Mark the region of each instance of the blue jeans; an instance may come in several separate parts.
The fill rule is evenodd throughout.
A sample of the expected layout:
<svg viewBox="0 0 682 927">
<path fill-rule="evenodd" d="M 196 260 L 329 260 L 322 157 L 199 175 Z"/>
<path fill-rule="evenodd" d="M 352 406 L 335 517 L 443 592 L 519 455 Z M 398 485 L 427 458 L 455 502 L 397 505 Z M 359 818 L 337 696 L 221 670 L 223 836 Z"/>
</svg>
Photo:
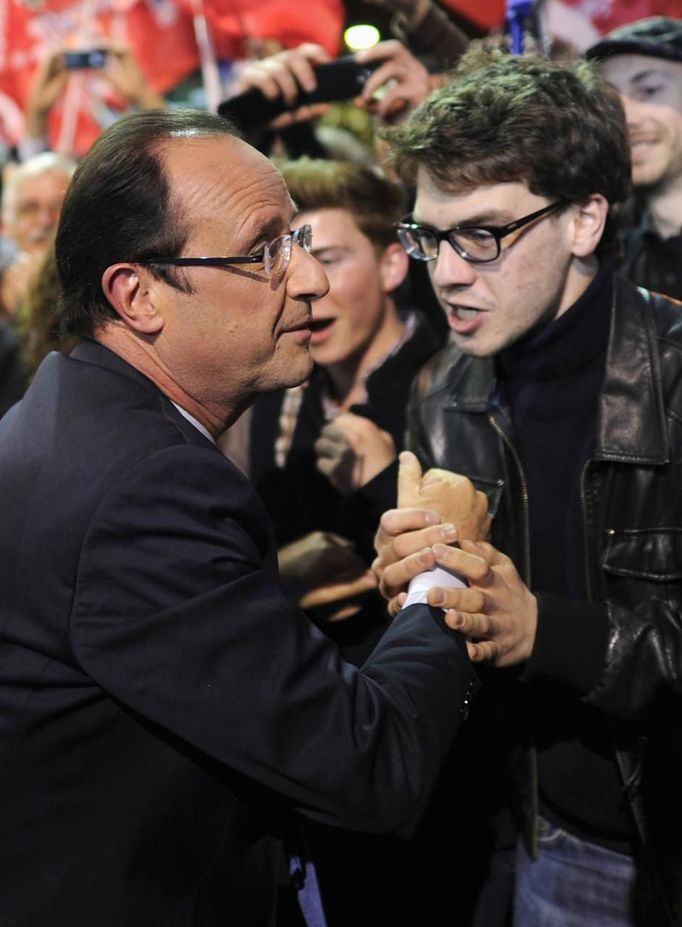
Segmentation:
<svg viewBox="0 0 682 927">
<path fill-rule="evenodd" d="M 535 861 L 530 859 L 522 845 L 518 848 L 514 912 L 514 927 L 635 927 L 634 911 L 632 901 L 635 876 L 634 864 L 631 857 L 582 840 L 540 818 L 539 855 Z"/>
</svg>

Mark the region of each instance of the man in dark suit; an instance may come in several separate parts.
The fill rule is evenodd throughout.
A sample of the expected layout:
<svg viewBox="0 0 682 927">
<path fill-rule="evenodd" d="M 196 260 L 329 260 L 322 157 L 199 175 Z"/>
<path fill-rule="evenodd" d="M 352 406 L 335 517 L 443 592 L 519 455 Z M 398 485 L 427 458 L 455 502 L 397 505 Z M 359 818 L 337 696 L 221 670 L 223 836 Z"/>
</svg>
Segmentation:
<svg viewBox="0 0 682 927">
<path fill-rule="evenodd" d="M 423 807 L 473 684 L 463 639 L 444 625 L 440 612 L 418 603 L 402 610 L 362 671 L 348 665 L 279 590 L 270 525 L 250 484 L 213 443 L 259 392 L 301 382 L 309 374 L 310 302 L 327 291 L 326 277 L 309 251 L 309 230 L 290 231 L 294 208 L 280 175 L 265 158 L 233 135 L 227 123 L 206 113 L 166 112 L 134 114 L 105 133 L 79 167 L 64 205 L 55 248 L 64 295 L 60 312 L 66 329 L 85 338 L 70 356 L 48 355 L 25 397 L 0 424 L 0 923 L 5 927 L 142 927 L 184 925 L 262 925 L 273 923 L 277 882 L 287 882 L 280 843 L 299 866 L 295 883 L 316 900 L 296 838 L 297 812 L 323 822 L 381 833 L 399 827 Z M 415 573 L 436 562 L 429 547 L 404 565 Z M 452 540 L 453 532 L 423 513 L 433 535 Z"/>
</svg>

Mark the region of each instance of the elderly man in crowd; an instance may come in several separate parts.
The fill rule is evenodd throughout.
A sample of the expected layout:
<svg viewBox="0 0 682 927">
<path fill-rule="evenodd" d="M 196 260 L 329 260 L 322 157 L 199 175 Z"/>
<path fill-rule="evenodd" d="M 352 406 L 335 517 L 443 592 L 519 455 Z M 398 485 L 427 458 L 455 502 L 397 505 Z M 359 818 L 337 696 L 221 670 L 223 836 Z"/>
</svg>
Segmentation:
<svg viewBox="0 0 682 927">
<path fill-rule="evenodd" d="M 12 321 L 18 309 L 32 275 L 36 273 L 48 251 L 52 247 L 62 205 L 75 165 L 71 160 L 52 152 L 43 152 L 12 169 L 3 191 L 2 206 L 2 234 L 16 250 L 0 275 L 0 315 Z"/>
</svg>

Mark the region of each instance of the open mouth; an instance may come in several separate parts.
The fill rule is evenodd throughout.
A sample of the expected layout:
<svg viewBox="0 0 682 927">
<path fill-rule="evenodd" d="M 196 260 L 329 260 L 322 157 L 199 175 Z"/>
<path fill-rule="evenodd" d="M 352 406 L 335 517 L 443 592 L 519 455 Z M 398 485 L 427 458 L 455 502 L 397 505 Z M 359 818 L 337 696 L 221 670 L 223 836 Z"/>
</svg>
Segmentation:
<svg viewBox="0 0 682 927">
<path fill-rule="evenodd" d="M 314 333 L 323 331 L 330 327 L 335 321 L 333 318 L 328 318 L 326 319 L 312 319 L 309 326 L 311 331 Z"/>
<path fill-rule="evenodd" d="M 456 306 L 452 308 L 457 318 L 464 321 L 476 318 L 479 314 L 480 310 L 473 308 L 462 306 Z"/>
</svg>

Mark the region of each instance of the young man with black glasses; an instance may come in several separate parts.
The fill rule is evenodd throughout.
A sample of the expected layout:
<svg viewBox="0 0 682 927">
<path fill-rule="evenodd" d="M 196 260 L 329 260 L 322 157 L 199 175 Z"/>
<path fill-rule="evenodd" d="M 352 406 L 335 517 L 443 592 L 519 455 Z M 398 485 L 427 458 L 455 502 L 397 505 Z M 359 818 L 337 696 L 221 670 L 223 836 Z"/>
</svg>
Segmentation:
<svg viewBox="0 0 682 927">
<path fill-rule="evenodd" d="M 616 277 L 607 253 L 613 237 L 612 216 L 628 195 L 630 168 L 626 125 L 617 95 L 586 61 L 570 66 L 471 48 L 448 85 L 433 94 L 404 125 L 389 131 L 395 165 L 403 179 L 417 184 L 413 213 L 399 225 L 400 238 L 411 256 L 428 263 L 433 286 L 450 324 L 452 344 L 422 373 L 409 415 L 411 445 L 423 463 L 462 472 L 488 494 L 493 519 L 490 543 L 438 549 L 440 561 L 467 579 L 479 596 L 473 610 L 457 588 L 429 592 L 429 601 L 450 608 L 485 681 L 457 756 L 474 764 L 457 785 L 473 806 L 472 831 L 495 820 L 498 850 L 505 843 L 504 813 L 494 814 L 515 781 L 513 805 L 523 821 L 525 839 L 518 848 L 515 899 L 515 927 L 625 927 L 679 924 L 682 916 L 682 857 L 678 832 L 682 743 L 680 736 L 682 560 L 677 539 L 682 531 L 682 330 L 679 306 Z M 400 556 L 429 542 L 429 531 L 410 531 L 412 514 L 393 511 L 382 521 L 376 566 L 395 611 L 404 575 Z"/>
</svg>

